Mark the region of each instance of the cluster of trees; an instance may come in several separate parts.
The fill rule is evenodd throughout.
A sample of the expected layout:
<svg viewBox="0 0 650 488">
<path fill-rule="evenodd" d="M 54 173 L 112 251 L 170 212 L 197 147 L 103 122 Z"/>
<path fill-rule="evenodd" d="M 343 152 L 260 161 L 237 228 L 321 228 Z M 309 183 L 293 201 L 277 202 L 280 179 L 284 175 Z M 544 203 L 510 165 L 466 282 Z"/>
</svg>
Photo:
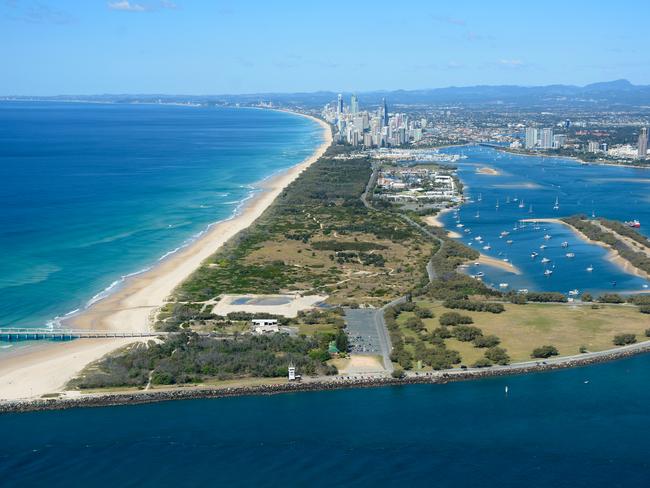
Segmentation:
<svg viewBox="0 0 650 488">
<path fill-rule="evenodd" d="M 638 232 L 633 228 L 618 221 L 610 220 L 602 218 L 598 218 L 599 222 L 604 226 L 623 236 L 628 237 L 637 242 L 647 247 L 650 243 L 648 240 L 648 238 Z"/>
<path fill-rule="evenodd" d="M 326 240 L 322 241 L 313 241 L 310 246 L 312 249 L 326 251 L 349 251 L 366 252 L 374 250 L 383 250 L 387 249 L 387 246 L 377 243 L 362 241 L 353 241 L 331 240 Z"/>
<path fill-rule="evenodd" d="M 488 312 L 497 314 L 505 311 L 505 306 L 501 303 L 489 302 L 464 299 L 458 300 L 445 300 L 444 305 L 445 307 L 453 309 L 460 309 L 479 312 Z"/>
<path fill-rule="evenodd" d="M 378 253 L 355 252 L 351 251 L 337 251 L 335 257 L 336 261 L 340 264 L 352 262 L 359 262 L 366 266 L 370 266 L 383 267 L 385 264 L 385 260 L 384 256 Z"/>
<path fill-rule="evenodd" d="M 559 353 L 558 349 L 552 345 L 546 345 L 535 348 L 532 352 L 531 357 L 543 359 L 544 358 L 548 358 L 552 356 L 557 356 Z"/>
<path fill-rule="evenodd" d="M 534 302 L 542 302 L 546 303 L 551 302 L 567 302 L 567 297 L 563 294 L 559 292 L 528 292 L 525 296 L 527 301 Z"/>
<path fill-rule="evenodd" d="M 433 316 L 431 312 L 418 306 L 411 302 L 390 307 L 385 311 L 384 318 L 389 331 L 393 348 L 391 355 L 391 360 L 399 364 L 401 368 L 407 370 L 412 369 L 416 360 L 437 370 L 450 368 L 455 364 L 459 364 L 461 360 L 460 354 L 456 351 L 447 349 L 444 342 L 444 338 L 437 332 L 445 333 L 437 330 L 431 335 L 426 332 L 422 318 L 429 318 Z M 405 339 L 396 320 L 402 312 L 413 312 L 415 316 L 409 317 L 403 325 L 416 332 L 416 336 Z M 408 342 L 410 348 L 405 347 Z M 445 331 L 449 332 L 445 327 Z"/>
<path fill-rule="evenodd" d="M 168 336 L 160 343 L 151 341 L 146 345 L 139 345 L 103 359 L 90 371 L 75 381 L 74 386 L 86 388 L 137 386 L 141 387 L 147 384 L 150 374 L 152 383 L 161 385 L 195 383 L 211 378 L 224 379 L 249 376 L 260 377 L 277 377 L 286 375 L 289 363 L 293 363 L 302 374 L 336 374 L 336 369 L 324 363 L 330 356 L 325 353 L 331 337 L 293 337 L 283 334 L 276 334 L 269 336 L 246 336 L 230 339 L 218 339 L 200 336 L 190 331 Z"/>
<path fill-rule="evenodd" d="M 613 340 L 613 344 L 618 346 L 622 346 L 637 343 L 636 335 L 629 333 L 616 334 Z"/>
<path fill-rule="evenodd" d="M 472 317 L 455 312 L 444 312 L 439 318 L 439 323 L 443 326 L 455 326 L 461 324 L 472 324 L 473 322 Z"/>
</svg>

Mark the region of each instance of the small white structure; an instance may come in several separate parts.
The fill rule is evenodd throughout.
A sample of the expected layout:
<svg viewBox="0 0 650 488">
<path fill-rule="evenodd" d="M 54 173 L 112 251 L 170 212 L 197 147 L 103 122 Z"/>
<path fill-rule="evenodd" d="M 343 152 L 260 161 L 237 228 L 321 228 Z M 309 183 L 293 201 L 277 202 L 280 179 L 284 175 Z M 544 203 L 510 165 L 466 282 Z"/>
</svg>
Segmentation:
<svg viewBox="0 0 650 488">
<path fill-rule="evenodd" d="M 296 374 L 296 368 L 294 364 L 290 363 L 288 367 L 288 380 L 291 381 L 301 381 L 301 376 L 300 374 Z"/>
<path fill-rule="evenodd" d="M 279 327 L 277 319 L 252 319 L 252 330 L 254 334 L 262 335 L 265 334 L 270 334 L 279 332 Z"/>
</svg>

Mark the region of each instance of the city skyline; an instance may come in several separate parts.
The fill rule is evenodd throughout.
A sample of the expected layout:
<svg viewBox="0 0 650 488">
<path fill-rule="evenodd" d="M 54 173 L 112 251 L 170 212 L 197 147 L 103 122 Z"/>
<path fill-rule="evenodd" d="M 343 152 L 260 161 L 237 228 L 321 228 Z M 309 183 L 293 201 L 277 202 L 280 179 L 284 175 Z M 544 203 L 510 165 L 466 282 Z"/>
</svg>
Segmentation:
<svg viewBox="0 0 650 488">
<path fill-rule="evenodd" d="M 83 3 L 70 0 L 6 0 L 0 3 L 0 47 L 5 69 L 0 85 L 0 95 L 42 95 L 120 93 L 220 94 L 313 92 L 327 89 L 342 92 L 486 85 L 516 85 L 531 86 L 553 84 L 583 85 L 602 80 L 625 78 L 636 84 L 650 84 L 643 46 L 644 21 L 650 8 L 644 1 L 627 2 L 627 8 L 605 4 L 593 10 L 587 2 L 565 4 L 552 0 L 545 4 L 547 15 L 529 5 L 505 1 L 496 6 L 470 1 L 461 8 L 415 1 L 400 9 L 385 1 L 349 5 L 337 0 L 316 6 L 289 1 L 268 5 L 257 1 L 244 4 L 158 0 L 98 0 Z M 338 12 L 345 12 L 346 25 L 336 25 L 332 20 Z M 375 31 L 384 33 L 379 43 L 373 42 Z"/>
</svg>

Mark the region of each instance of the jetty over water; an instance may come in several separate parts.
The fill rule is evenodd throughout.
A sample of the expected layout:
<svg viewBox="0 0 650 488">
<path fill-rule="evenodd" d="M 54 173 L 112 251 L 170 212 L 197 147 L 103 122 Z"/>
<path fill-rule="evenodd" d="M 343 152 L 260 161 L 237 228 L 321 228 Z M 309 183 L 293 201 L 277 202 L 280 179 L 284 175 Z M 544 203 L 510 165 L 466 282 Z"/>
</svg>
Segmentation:
<svg viewBox="0 0 650 488">
<path fill-rule="evenodd" d="M 17 340 L 39 340 L 43 339 L 66 340 L 88 338 L 104 338 L 111 339 L 115 338 L 146 337 L 156 337 L 168 334 L 165 332 L 143 331 L 124 331 L 104 330 L 82 329 L 46 328 L 33 328 L 26 327 L 22 328 L 0 328 L 0 340 L 10 341 Z"/>
</svg>

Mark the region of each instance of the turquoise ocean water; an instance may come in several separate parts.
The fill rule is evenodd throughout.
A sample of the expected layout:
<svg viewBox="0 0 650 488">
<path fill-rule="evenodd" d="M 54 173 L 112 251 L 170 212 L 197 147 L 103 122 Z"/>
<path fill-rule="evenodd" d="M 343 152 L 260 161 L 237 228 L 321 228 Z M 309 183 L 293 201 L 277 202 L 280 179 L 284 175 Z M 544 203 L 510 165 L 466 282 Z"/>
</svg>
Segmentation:
<svg viewBox="0 0 650 488">
<path fill-rule="evenodd" d="M 68 313 L 85 307 L 120 285 L 124 277 L 155 265 L 160 259 L 197 237 L 209 224 L 230 217 L 254 191 L 253 184 L 308 157 L 322 140 L 321 127 L 304 117 L 264 110 L 209 108 L 183 106 L 0 102 L 0 246 L 3 255 L 0 261 L 0 326 L 43 326 Z"/>
</svg>

